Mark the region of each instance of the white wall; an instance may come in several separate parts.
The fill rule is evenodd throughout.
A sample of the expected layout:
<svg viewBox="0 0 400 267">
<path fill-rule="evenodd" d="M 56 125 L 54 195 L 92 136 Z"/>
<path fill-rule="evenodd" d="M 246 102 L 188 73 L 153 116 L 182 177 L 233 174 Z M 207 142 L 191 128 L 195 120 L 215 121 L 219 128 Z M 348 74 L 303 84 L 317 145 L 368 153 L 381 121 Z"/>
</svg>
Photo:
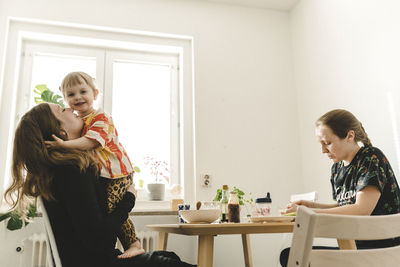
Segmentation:
<svg viewBox="0 0 400 267">
<path fill-rule="evenodd" d="M 295 80 L 298 99 L 300 131 L 303 173 L 304 181 L 306 190 L 319 190 L 321 200 L 331 201 L 330 172 L 331 161 L 323 155 L 314 135 L 314 123 L 317 118 L 329 110 L 336 108 L 342 108 L 347 109 L 354 113 L 363 124 L 373 144 L 382 149 L 388 158 L 397 176 L 400 176 L 399 167 L 398 135 L 394 133 L 395 128 L 392 124 L 391 118 L 392 114 L 388 104 L 388 94 L 392 94 L 395 105 L 394 113 L 395 122 L 399 123 L 399 117 L 400 59 L 400 38 L 398 32 L 400 28 L 400 18 L 397 14 L 400 10 L 400 2 L 396 0 L 302 0 L 291 13 L 291 21 L 295 67 Z"/>
<path fill-rule="evenodd" d="M 209 200 L 214 196 L 216 189 L 225 183 L 238 186 L 247 192 L 252 192 L 254 197 L 261 197 L 269 190 L 272 194 L 272 200 L 281 207 L 293 192 L 303 191 L 302 186 L 298 131 L 296 94 L 294 90 L 290 44 L 289 17 L 287 13 L 262 9 L 245 8 L 199 1 L 143 0 L 88 0 L 84 1 L 18 0 L 8 1 L 0 0 L 0 56 L 4 58 L 4 39 L 6 16 L 23 17 L 167 33 L 189 35 L 194 37 L 194 55 L 197 175 L 209 171 L 212 175 L 212 189 L 197 188 L 196 192 L 198 200 Z M 244 262 L 240 237 L 230 236 L 216 238 L 214 266 L 242 266 Z M 277 235 L 257 235 L 252 238 L 254 266 L 276 265 L 281 237 Z"/>
</svg>

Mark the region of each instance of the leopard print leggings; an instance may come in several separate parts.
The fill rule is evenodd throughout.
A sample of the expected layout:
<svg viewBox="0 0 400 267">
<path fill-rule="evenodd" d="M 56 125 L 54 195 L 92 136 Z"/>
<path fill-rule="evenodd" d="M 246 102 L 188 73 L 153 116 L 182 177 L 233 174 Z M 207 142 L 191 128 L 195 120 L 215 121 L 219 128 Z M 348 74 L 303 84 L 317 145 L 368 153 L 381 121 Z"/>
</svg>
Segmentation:
<svg viewBox="0 0 400 267">
<path fill-rule="evenodd" d="M 128 187 L 133 183 L 133 179 L 132 174 L 125 177 L 114 179 L 108 179 L 109 181 L 107 188 L 107 194 L 108 202 L 107 200 L 108 213 L 111 213 L 116 207 L 120 200 L 122 200 L 126 192 Z M 117 235 L 124 249 L 127 250 L 132 244 L 138 240 L 133 222 L 128 218 L 122 225 L 120 230 Z"/>
</svg>

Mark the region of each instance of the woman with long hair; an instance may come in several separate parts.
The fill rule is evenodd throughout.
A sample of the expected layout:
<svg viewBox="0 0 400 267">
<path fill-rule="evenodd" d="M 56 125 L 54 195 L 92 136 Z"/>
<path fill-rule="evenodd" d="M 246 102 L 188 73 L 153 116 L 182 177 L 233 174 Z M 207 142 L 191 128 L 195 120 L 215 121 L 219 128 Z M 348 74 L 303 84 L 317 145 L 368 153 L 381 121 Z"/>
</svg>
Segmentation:
<svg viewBox="0 0 400 267">
<path fill-rule="evenodd" d="M 141 254 L 131 258 L 117 259 L 121 252 L 115 249 L 117 233 L 134 205 L 136 196 L 134 185 L 129 186 L 128 191 L 112 213 L 107 213 L 106 204 L 106 182 L 98 178 L 98 164 L 89 152 L 78 150 L 66 150 L 62 148 L 47 147 L 44 141 L 52 141 L 52 133 L 64 140 L 79 138 L 84 122 L 69 109 L 63 108 L 55 104 L 43 103 L 34 107 L 23 116 L 15 132 L 12 167 L 12 184 L 6 191 L 6 198 L 13 207 L 17 206 L 22 207 L 28 198 L 34 198 L 41 196 L 50 219 L 63 267 L 96 267 L 171 266 L 194 266 L 181 261 L 175 253 L 162 251 Z"/>
</svg>

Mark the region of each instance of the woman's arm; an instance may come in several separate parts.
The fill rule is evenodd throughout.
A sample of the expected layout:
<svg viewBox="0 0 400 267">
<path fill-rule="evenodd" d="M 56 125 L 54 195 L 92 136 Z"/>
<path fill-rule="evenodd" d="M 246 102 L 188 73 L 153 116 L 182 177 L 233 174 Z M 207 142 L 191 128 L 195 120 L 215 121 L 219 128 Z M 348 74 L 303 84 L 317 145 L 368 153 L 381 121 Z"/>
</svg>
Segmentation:
<svg viewBox="0 0 400 267">
<path fill-rule="evenodd" d="M 315 202 L 311 201 L 303 200 L 299 200 L 288 204 L 286 207 L 286 209 L 282 211 L 282 214 L 293 213 L 291 212 L 296 212 L 298 206 L 305 206 L 312 209 L 328 209 L 337 207 L 339 205 L 336 203 L 328 204 Z"/>
<path fill-rule="evenodd" d="M 375 186 L 367 186 L 356 194 L 356 202 L 353 204 L 346 205 L 338 207 L 326 209 L 312 209 L 317 213 L 337 214 L 352 215 L 370 215 L 374 209 L 380 197 L 381 193 Z"/>
<path fill-rule="evenodd" d="M 379 190 L 374 186 L 368 186 L 363 189 L 357 193 L 356 198 L 356 203 L 342 206 L 338 206 L 338 203 L 330 204 L 325 204 L 308 201 L 301 200 L 293 203 L 288 204 L 284 213 L 296 212 L 298 206 L 303 205 L 307 207 L 312 209 L 315 213 L 337 214 L 352 215 L 370 215 L 374 209 L 379 199 L 381 194 Z"/>
</svg>

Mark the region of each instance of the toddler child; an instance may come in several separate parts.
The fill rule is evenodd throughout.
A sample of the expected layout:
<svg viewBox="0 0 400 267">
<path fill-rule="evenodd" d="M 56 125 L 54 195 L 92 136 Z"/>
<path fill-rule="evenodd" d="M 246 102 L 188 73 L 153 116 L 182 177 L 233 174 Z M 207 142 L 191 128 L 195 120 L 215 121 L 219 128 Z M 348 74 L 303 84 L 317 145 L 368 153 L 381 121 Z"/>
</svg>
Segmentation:
<svg viewBox="0 0 400 267">
<path fill-rule="evenodd" d="M 56 146 L 70 149 L 93 150 L 95 158 L 100 162 L 101 168 L 100 176 L 109 180 L 107 188 L 108 208 L 109 213 L 113 211 L 118 203 L 123 197 L 132 181 L 134 171 L 128 155 L 119 141 L 117 131 L 114 126 L 112 119 L 109 115 L 100 110 L 94 110 L 93 103 L 100 92 L 95 85 L 94 80 L 91 76 L 83 72 L 70 72 L 63 80 L 60 89 L 62 92 L 65 100 L 72 109 L 76 111 L 80 117 L 84 120 L 84 127 L 81 137 L 77 139 L 65 141 L 53 135 L 54 141 L 47 141 L 46 145 Z M 129 218 L 123 224 L 118 234 L 118 237 L 122 244 L 125 250 L 123 254 L 118 257 L 122 258 L 133 257 L 144 252 L 136 235 L 134 225 Z"/>
</svg>

